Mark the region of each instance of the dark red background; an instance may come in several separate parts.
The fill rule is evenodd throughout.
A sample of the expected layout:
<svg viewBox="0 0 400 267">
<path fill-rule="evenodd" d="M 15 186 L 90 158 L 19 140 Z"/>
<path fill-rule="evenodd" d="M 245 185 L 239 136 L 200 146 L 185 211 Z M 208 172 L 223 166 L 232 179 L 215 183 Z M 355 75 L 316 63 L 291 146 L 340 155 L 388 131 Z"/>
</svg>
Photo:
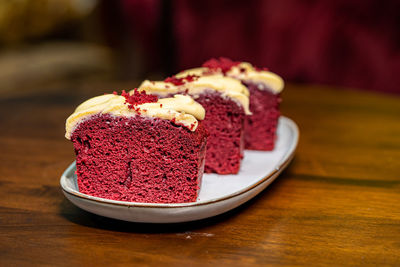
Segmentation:
<svg viewBox="0 0 400 267">
<path fill-rule="evenodd" d="M 400 49 L 400 1 L 354 0 L 323 0 L 319 1 L 289 0 L 252 0 L 242 1 L 214 0 L 193 1 L 187 0 L 165 1 L 156 1 L 124 0 L 121 7 L 133 38 L 139 42 L 143 48 L 148 68 L 154 71 L 168 64 L 170 72 L 197 66 L 211 57 L 227 56 L 235 60 L 249 61 L 258 66 L 264 66 L 281 75 L 287 80 L 298 82 L 319 83 L 396 93 L 400 93 Z"/>
</svg>

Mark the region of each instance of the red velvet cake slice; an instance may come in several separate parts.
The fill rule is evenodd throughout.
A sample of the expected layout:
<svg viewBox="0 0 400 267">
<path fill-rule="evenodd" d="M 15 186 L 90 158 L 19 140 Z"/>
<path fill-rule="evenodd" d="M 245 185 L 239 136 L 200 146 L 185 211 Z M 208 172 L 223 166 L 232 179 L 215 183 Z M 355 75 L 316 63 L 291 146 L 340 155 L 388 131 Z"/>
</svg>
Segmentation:
<svg viewBox="0 0 400 267">
<path fill-rule="evenodd" d="M 203 124 L 209 134 L 207 142 L 205 173 L 232 174 L 238 173 L 243 155 L 244 143 L 244 123 L 245 115 L 250 113 L 248 107 L 248 90 L 238 80 L 218 74 L 213 75 L 190 75 L 168 78 L 164 81 L 153 82 L 149 81 L 144 81 L 138 90 L 145 90 L 161 97 L 167 97 L 179 93 L 185 93 L 190 95 L 206 109 L 206 115 Z"/>
<path fill-rule="evenodd" d="M 245 148 L 252 150 L 265 150 L 263 151 L 273 150 L 276 138 L 276 132 L 278 121 L 280 114 L 279 109 L 279 105 L 281 101 L 280 94 L 284 86 L 282 78 L 266 69 L 261 69 L 253 67 L 250 63 L 242 62 L 236 62 L 226 58 L 211 59 L 203 64 L 203 68 L 192 69 L 181 73 L 184 75 L 199 75 L 199 73 L 220 73 L 226 76 L 240 80 L 248 89 L 250 93 L 250 110 L 252 114 L 246 116 L 245 129 Z"/>
<path fill-rule="evenodd" d="M 79 191 L 93 196 L 115 200 L 136 202 L 159 203 L 176 203 L 196 201 L 200 186 L 203 172 L 207 133 L 199 120 L 204 118 L 205 112 L 201 105 L 188 96 L 176 95 L 172 98 L 158 99 L 157 96 L 135 91 L 132 95 L 126 93 L 122 95 L 108 94 L 92 98 L 81 104 L 67 120 L 66 127 L 66 138 L 73 142 L 76 155 L 77 174 Z"/>
</svg>

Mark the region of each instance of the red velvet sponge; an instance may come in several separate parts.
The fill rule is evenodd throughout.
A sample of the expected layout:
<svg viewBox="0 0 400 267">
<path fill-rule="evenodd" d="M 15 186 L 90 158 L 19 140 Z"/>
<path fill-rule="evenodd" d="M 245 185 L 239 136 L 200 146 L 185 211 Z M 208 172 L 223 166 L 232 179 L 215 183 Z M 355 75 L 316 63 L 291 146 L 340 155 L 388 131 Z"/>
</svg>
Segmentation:
<svg viewBox="0 0 400 267">
<path fill-rule="evenodd" d="M 170 121 L 157 118 L 150 118 L 137 115 L 133 117 L 118 117 L 106 114 L 98 114 L 90 117 L 78 125 L 71 137 L 76 154 L 76 162 L 79 191 L 93 196 L 115 200 L 136 202 L 159 203 L 173 203 L 192 202 L 196 201 L 200 187 L 204 166 L 204 162 L 207 134 L 202 123 L 199 123 L 198 128 L 193 132 L 182 126 L 177 125 Z"/>
<path fill-rule="evenodd" d="M 243 82 L 249 90 L 250 96 L 250 110 L 252 115 L 246 115 L 245 132 L 245 148 L 251 150 L 258 150 L 269 151 L 274 149 L 276 138 L 276 133 L 279 116 L 280 116 L 279 105 L 281 101 L 280 94 L 275 94 L 267 89 L 260 89 L 258 88 L 265 85 L 255 83 Z"/>
<path fill-rule="evenodd" d="M 205 169 L 205 173 L 231 174 L 235 174 L 239 172 L 241 159 L 243 158 L 244 140 L 244 126 L 245 114 L 242 106 L 230 99 L 222 96 L 220 93 L 214 91 L 208 90 L 196 97 L 196 101 L 202 105 L 206 111 L 206 115 L 203 124 L 209 133 L 207 144 Z"/>
</svg>

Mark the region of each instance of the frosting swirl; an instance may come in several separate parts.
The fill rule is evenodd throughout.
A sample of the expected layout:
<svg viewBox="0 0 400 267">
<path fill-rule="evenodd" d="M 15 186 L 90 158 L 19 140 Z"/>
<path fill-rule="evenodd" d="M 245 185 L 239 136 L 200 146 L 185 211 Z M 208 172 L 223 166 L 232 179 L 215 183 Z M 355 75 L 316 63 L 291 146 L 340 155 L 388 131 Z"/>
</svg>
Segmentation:
<svg viewBox="0 0 400 267">
<path fill-rule="evenodd" d="M 257 69 L 249 63 L 245 62 L 232 65 L 228 70 L 224 70 L 216 68 L 211 69 L 207 67 L 203 67 L 186 70 L 182 72 L 177 75 L 179 77 L 190 75 L 203 75 L 209 73 L 219 73 L 222 75 L 223 73 L 227 76 L 246 82 L 260 83 L 265 85 L 264 87 L 260 87 L 260 90 L 266 90 L 270 89 L 273 93 L 278 94 L 283 90 L 284 86 L 284 82 L 282 78 L 278 75 L 272 72 L 262 69 Z"/>
<path fill-rule="evenodd" d="M 73 132 L 79 124 L 89 117 L 96 114 L 108 114 L 116 116 L 132 117 L 138 115 L 155 118 L 159 118 L 174 121 L 174 123 L 181 125 L 187 128 L 191 131 L 196 131 L 198 124 L 198 120 L 203 120 L 205 116 L 205 111 L 203 107 L 189 96 L 183 95 L 176 95 L 171 98 L 158 99 L 158 102 L 145 103 L 133 106 L 135 108 L 130 108 L 128 103 L 126 103 L 126 98 L 122 96 L 113 94 L 106 94 L 89 99 L 81 104 L 75 109 L 74 113 L 69 116 L 66 122 L 66 131 L 65 138 L 70 139 Z"/>
<path fill-rule="evenodd" d="M 175 76 L 182 80 L 190 74 L 195 74 L 196 78 L 186 82 L 178 83 L 163 81 L 152 81 L 146 80 L 139 86 L 138 90 L 144 90 L 149 93 L 164 96 L 166 96 L 170 94 L 181 93 L 185 92 L 195 97 L 207 90 L 213 90 L 221 93 L 222 97 L 228 97 L 243 107 L 246 114 L 251 114 L 249 107 L 249 91 L 241 82 L 234 78 L 223 76 L 222 74 L 202 75 L 202 71 L 197 73 L 181 73 Z"/>
</svg>

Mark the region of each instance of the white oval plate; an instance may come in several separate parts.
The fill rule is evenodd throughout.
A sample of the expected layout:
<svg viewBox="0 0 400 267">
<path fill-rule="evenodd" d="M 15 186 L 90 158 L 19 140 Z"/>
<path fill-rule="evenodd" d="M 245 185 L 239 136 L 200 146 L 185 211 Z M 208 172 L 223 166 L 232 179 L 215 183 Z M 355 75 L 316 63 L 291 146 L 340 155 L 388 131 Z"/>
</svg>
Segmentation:
<svg viewBox="0 0 400 267">
<path fill-rule="evenodd" d="M 75 205 L 89 212 L 103 216 L 126 221 L 154 223 L 171 223 L 191 221 L 214 216 L 225 212 L 237 207 L 255 196 L 269 185 L 282 171 L 292 159 L 298 142 L 299 134 L 298 128 L 294 122 L 288 118 L 280 116 L 277 132 L 278 138 L 274 150 L 270 152 L 252 151 L 246 149 L 240 172 L 236 175 L 204 174 L 201 187 L 201 191 L 196 202 L 167 204 L 153 203 L 143 203 L 119 201 L 90 196 L 79 192 L 75 175 L 76 166 L 74 162 L 65 170 L 61 177 L 60 182 L 64 195 Z"/>
</svg>

